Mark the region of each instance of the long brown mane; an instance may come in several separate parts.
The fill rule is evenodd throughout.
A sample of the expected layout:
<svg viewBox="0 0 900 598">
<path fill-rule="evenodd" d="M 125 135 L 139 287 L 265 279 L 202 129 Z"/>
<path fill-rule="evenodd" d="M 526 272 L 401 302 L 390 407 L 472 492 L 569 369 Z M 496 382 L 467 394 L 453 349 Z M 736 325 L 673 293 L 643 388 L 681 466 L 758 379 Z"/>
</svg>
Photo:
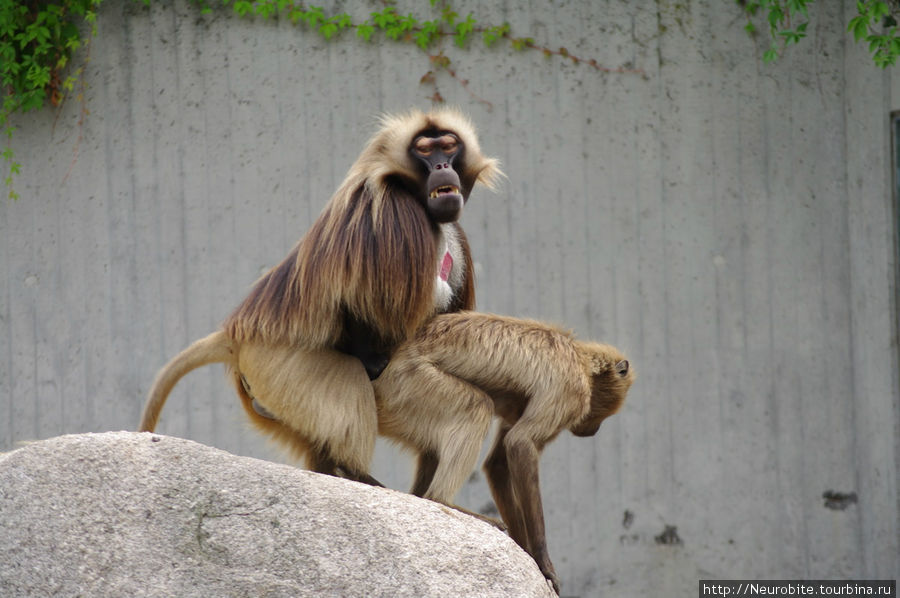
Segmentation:
<svg viewBox="0 0 900 598">
<path fill-rule="evenodd" d="M 265 339 L 270 342 L 295 344 L 308 347 L 334 346 L 341 332 L 342 306 L 346 306 L 362 321 L 391 323 L 391 328 L 380 331 L 389 339 L 399 342 L 418 327 L 429 314 L 434 282 L 435 248 L 433 226 L 422 209 L 408 195 L 400 194 L 396 199 L 385 203 L 377 223 L 372 218 L 372 197 L 358 189 L 352 200 L 354 210 L 339 211 L 329 206 L 305 236 L 283 261 L 258 281 L 248 296 L 225 323 L 225 331 L 236 340 Z"/>
</svg>

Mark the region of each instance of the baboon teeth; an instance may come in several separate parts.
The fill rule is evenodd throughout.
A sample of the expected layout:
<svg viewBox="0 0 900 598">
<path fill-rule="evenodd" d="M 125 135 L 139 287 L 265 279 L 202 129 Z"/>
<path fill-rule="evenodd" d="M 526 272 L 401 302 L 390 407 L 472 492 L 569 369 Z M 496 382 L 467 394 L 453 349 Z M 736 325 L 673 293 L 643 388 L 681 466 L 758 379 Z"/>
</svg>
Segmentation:
<svg viewBox="0 0 900 598">
<path fill-rule="evenodd" d="M 450 185 L 437 187 L 430 194 L 430 198 L 434 199 L 443 194 L 458 194 L 459 192 L 458 187 Z"/>
</svg>

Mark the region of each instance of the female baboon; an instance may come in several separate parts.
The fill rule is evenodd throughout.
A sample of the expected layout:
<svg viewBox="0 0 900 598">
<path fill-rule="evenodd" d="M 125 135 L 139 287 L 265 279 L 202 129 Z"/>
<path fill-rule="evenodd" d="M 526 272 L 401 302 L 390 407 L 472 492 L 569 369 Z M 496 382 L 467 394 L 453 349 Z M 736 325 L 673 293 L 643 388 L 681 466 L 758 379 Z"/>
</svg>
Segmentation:
<svg viewBox="0 0 900 598">
<path fill-rule="evenodd" d="M 594 436 L 603 420 L 618 411 L 636 375 L 623 355 L 613 346 L 575 340 L 570 333 L 535 321 L 468 312 L 438 315 L 398 348 L 384 372 L 375 382 L 379 432 L 418 453 L 418 465 L 412 492 L 448 505 L 474 468 L 493 415 L 500 417 L 500 429 L 484 467 L 494 500 L 512 538 L 533 557 L 558 592 L 558 581 L 547 549 L 538 473 L 539 456 L 545 445 L 566 429 L 578 436 Z"/>
</svg>

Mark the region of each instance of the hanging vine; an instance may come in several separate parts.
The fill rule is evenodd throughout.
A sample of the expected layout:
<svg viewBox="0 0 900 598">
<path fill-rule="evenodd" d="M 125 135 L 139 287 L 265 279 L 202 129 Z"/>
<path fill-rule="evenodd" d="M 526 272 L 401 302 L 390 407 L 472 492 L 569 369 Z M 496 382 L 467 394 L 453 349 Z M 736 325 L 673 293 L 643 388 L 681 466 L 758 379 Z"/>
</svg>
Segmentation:
<svg viewBox="0 0 900 598">
<path fill-rule="evenodd" d="M 606 73 L 640 73 L 635 69 L 606 67 L 591 59 L 584 59 L 568 51 L 565 47 L 551 48 L 538 44 L 532 37 L 512 35 L 509 24 L 486 24 L 471 13 L 464 17 L 458 14 L 448 2 L 430 0 L 431 18 L 421 18 L 411 13 L 401 15 L 390 2 L 360 22 L 347 13 L 329 13 L 324 8 L 285 0 L 191 0 L 204 15 L 220 8 L 230 9 L 240 17 L 285 20 L 331 41 L 350 33 L 363 42 L 373 42 L 380 38 L 388 41 L 413 45 L 426 54 L 429 70 L 420 78 L 420 83 L 433 86 L 432 101 L 441 102 L 443 98 L 437 86 L 436 74 L 445 73 L 455 80 L 477 101 L 491 105 L 469 88 L 468 81 L 460 77 L 451 60 L 439 47 L 442 40 L 450 38 L 457 47 L 464 48 L 477 39 L 487 48 L 503 43 L 512 51 L 539 51 L 549 58 L 557 57 Z M 83 72 L 83 63 L 63 77 L 76 51 L 88 44 L 96 33 L 96 10 L 102 0 L 0 0 L 0 82 L 7 93 L 0 108 L 0 124 L 7 140 L 0 155 L 8 170 L 4 183 L 12 200 L 19 197 L 13 187 L 13 178 L 21 171 L 11 144 L 15 129 L 9 120 L 13 114 L 40 108 L 47 105 L 58 106 L 72 93 Z M 152 0 L 135 0 L 149 6 Z M 87 34 L 82 34 L 87 23 Z"/>
<path fill-rule="evenodd" d="M 511 52 L 534 51 L 605 73 L 642 73 L 631 66 L 609 67 L 575 54 L 564 47 L 550 47 L 539 44 L 532 37 L 515 35 L 507 23 L 487 23 L 471 12 L 464 16 L 457 13 L 449 0 L 429 0 L 429 19 L 411 13 L 401 14 L 389 0 L 361 21 L 344 12 L 331 13 L 320 7 L 287 0 L 190 0 L 203 14 L 218 9 L 231 10 L 240 17 L 285 20 L 329 40 L 353 38 L 370 43 L 379 39 L 414 45 L 427 56 L 428 71 L 420 78 L 420 84 L 433 86 L 432 101 L 444 101 L 437 85 L 437 75 L 443 73 L 457 82 L 477 101 L 490 105 L 488 101 L 474 93 L 441 47 L 442 40 L 449 39 L 460 49 L 478 42 L 489 48 L 502 44 Z M 0 84 L 6 92 L 0 105 L 0 125 L 5 141 L 0 147 L 0 156 L 8 172 L 2 181 L 12 199 L 19 198 L 13 187 L 13 179 L 22 169 L 11 146 L 15 129 L 11 123 L 11 115 L 51 105 L 58 106 L 70 95 L 81 96 L 83 85 L 76 86 L 82 75 L 86 59 L 72 61 L 75 53 L 89 45 L 96 33 L 97 9 L 102 0 L 0 0 Z M 748 17 L 746 29 L 752 36 L 758 33 L 757 19 L 762 14 L 771 42 L 761 59 L 766 62 L 773 62 L 790 46 L 805 39 L 810 7 L 815 0 L 735 0 Z M 884 67 L 894 64 L 900 52 L 897 18 L 900 13 L 900 0 L 860 0 L 848 26 L 855 40 L 868 43 L 875 64 Z M 133 0 L 148 5 L 152 0 Z"/>
<path fill-rule="evenodd" d="M 96 7 L 101 0 L 73 0 L 37 1 L 0 0 L 0 82 L 6 91 L 0 109 L 0 125 L 6 141 L 0 155 L 9 170 L 3 181 L 10 198 L 17 200 L 18 196 L 12 185 L 14 175 L 20 173 L 21 165 L 16 161 L 11 142 L 15 130 L 10 121 L 11 114 L 37 109 L 48 104 L 58 107 L 67 94 L 73 91 L 76 83 L 83 71 L 83 64 L 72 70 L 70 76 L 62 77 L 73 54 L 96 34 Z M 83 38 L 80 27 L 85 22 L 88 26 L 88 34 Z"/>
</svg>

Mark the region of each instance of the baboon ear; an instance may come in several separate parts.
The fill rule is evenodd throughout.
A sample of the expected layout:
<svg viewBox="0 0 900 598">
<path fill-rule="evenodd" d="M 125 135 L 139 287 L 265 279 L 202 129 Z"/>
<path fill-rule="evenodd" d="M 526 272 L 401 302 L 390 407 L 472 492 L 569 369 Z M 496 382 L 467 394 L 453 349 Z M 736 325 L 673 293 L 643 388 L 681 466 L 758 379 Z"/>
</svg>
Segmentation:
<svg viewBox="0 0 900 598">
<path fill-rule="evenodd" d="M 628 374 L 629 370 L 629 364 L 628 360 L 624 360 L 619 361 L 615 366 L 615 370 L 620 377 L 624 377 Z"/>
</svg>

